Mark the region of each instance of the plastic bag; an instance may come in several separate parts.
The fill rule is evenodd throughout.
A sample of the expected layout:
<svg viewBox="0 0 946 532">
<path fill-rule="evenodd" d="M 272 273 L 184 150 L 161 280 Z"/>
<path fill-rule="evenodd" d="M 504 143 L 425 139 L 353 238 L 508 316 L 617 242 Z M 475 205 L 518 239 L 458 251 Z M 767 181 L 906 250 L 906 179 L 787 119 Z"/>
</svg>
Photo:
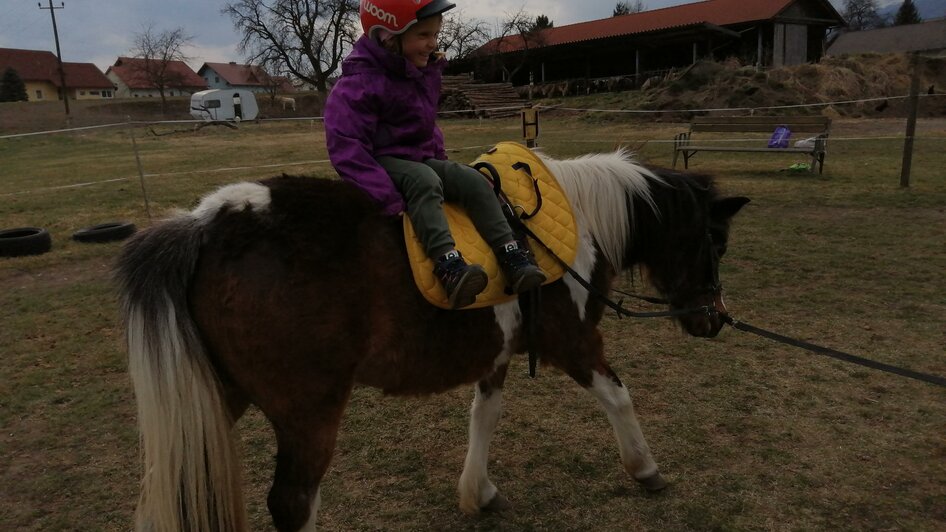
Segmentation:
<svg viewBox="0 0 946 532">
<path fill-rule="evenodd" d="M 772 135 L 768 143 L 768 148 L 787 148 L 789 145 L 789 140 L 791 136 L 791 132 L 787 126 L 777 126 Z"/>
<path fill-rule="evenodd" d="M 799 140 L 794 143 L 795 148 L 814 148 L 818 137 L 810 137 L 805 139 Z"/>
</svg>

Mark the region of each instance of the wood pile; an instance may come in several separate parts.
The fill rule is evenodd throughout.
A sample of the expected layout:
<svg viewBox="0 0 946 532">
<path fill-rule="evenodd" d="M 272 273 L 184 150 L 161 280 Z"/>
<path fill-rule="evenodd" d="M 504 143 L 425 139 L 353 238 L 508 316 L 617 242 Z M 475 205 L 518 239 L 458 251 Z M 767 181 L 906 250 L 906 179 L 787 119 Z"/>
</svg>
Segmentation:
<svg viewBox="0 0 946 532">
<path fill-rule="evenodd" d="M 470 113 L 457 113 L 456 116 L 479 116 L 491 118 L 517 116 L 524 102 L 510 83 L 485 83 L 473 80 L 468 75 L 444 76 L 440 104 L 440 111 L 451 111 L 470 110 Z"/>
</svg>

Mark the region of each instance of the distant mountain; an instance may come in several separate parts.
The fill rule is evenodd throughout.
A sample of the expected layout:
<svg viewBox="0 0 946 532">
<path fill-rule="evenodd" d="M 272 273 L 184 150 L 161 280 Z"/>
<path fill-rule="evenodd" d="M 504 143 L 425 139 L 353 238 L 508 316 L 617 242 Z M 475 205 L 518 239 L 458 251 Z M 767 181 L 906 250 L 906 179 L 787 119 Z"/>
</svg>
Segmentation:
<svg viewBox="0 0 946 532">
<path fill-rule="evenodd" d="M 920 16 L 924 21 L 937 18 L 946 17 L 946 6 L 942 0 L 914 0 L 914 3 Z M 896 1 L 879 9 L 877 14 L 892 21 L 903 2 Z M 841 9 L 844 8 L 842 3 Z"/>
</svg>

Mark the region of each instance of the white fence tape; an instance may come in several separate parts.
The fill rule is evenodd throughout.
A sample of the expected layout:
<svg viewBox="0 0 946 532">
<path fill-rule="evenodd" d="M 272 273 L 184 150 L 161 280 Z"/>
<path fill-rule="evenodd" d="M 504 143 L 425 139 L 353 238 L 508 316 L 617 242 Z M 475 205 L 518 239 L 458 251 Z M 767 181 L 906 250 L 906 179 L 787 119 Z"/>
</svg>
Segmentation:
<svg viewBox="0 0 946 532">
<path fill-rule="evenodd" d="M 773 106 L 717 108 L 678 109 L 660 110 L 583 108 L 540 105 L 534 105 L 538 110 L 597 113 L 634 114 L 698 113 L 731 111 L 748 112 L 766 110 L 812 108 L 906 99 L 910 96 L 885 96 L 872 98 L 805 104 Z M 206 122 L 202 120 L 169 120 L 165 121 L 129 121 L 116 123 L 16 134 L 0 135 L 0 140 L 42 135 L 119 127 L 167 124 L 201 124 Z M 470 109 L 438 112 L 439 115 L 513 110 L 522 108 L 524 106 L 506 106 L 477 109 Z M 268 118 L 246 122 L 262 122 L 324 121 L 324 117 L 318 116 L 302 117 Z M 940 97 L 946 94 L 920 94 L 920 98 Z"/>
</svg>

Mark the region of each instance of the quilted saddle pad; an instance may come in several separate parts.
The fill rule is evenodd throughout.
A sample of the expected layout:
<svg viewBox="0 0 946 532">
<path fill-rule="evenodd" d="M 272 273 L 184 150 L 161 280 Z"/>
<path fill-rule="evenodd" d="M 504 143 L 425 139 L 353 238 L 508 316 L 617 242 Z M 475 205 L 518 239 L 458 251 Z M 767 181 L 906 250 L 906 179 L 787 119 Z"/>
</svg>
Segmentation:
<svg viewBox="0 0 946 532">
<path fill-rule="evenodd" d="M 528 148 L 513 142 L 501 142 L 474 161 L 473 167 L 482 162 L 490 163 L 499 172 L 502 189 L 519 215 L 536 213 L 524 221 L 525 225 L 565 262 L 571 264 L 576 256 L 578 241 L 576 225 L 570 202 L 556 179 L 541 160 Z M 489 245 L 479 234 L 463 209 L 447 202 L 444 209 L 456 246 L 468 263 L 482 265 L 490 279 L 487 287 L 467 309 L 487 307 L 508 301 L 517 296 L 506 293 L 506 283 L 496 258 Z M 420 291 L 430 303 L 441 308 L 450 308 L 445 291 L 433 273 L 434 261 L 427 257 L 408 216 L 404 216 L 404 233 L 414 279 Z M 528 242 L 538 264 L 548 277 L 546 285 L 562 277 L 564 269 L 541 245 Z M 480 168 L 486 177 L 490 176 L 485 168 Z"/>
</svg>

